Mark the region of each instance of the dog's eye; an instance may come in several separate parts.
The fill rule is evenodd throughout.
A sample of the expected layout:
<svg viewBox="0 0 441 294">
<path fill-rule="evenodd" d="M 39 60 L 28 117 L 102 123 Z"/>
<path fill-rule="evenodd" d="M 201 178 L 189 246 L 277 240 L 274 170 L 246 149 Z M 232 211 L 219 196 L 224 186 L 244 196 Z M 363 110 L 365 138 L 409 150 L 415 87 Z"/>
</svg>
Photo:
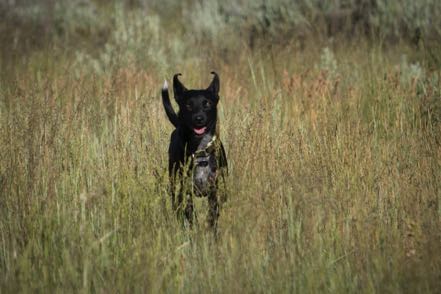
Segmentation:
<svg viewBox="0 0 441 294">
<path fill-rule="evenodd" d="M 192 111 L 192 105 L 189 103 L 185 105 L 185 106 L 188 111 Z"/>
<path fill-rule="evenodd" d="M 211 106 L 211 105 L 210 101 L 206 100 L 203 102 L 203 107 L 206 108 L 212 107 Z"/>
</svg>

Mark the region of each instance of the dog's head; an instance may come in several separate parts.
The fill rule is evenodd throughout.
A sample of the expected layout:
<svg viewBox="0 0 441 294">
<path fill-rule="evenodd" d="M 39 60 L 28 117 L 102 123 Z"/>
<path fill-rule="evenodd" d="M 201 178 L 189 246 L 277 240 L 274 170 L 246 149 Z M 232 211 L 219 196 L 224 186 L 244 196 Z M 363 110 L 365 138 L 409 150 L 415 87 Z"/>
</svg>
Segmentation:
<svg viewBox="0 0 441 294">
<path fill-rule="evenodd" d="M 180 73 L 173 76 L 173 86 L 175 99 L 179 106 L 179 117 L 183 126 L 192 132 L 194 136 L 201 137 L 207 133 L 211 133 L 215 131 L 217 116 L 217 105 L 219 98 L 219 77 L 215 72 L 211 72 L 214 76 L 212 81 L 207 89 L 193 90 L 188 90 L 179 80 Z"/>
</svg>

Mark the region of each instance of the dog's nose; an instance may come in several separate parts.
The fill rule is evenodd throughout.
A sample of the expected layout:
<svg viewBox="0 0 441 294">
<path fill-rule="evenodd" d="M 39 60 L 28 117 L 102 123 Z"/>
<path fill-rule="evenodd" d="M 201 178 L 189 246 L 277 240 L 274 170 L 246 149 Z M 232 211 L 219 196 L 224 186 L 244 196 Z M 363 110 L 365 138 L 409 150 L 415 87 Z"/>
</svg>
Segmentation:
<svg viewBox="0 0 441 294">
<path fill-rule="evenodd" d="M 198 123 L 202 123 L 203 121 L 203 117 L 200 115 L 199 115 L 195 117 L 195 122 Z"/>
</svg>

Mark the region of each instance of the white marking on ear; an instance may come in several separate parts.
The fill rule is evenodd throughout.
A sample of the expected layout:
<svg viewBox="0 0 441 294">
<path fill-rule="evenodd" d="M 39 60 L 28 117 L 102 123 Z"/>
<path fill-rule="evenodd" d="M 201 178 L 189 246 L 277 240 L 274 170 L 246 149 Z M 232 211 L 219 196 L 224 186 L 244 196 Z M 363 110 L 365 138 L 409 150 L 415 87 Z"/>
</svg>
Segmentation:
<svg viewBox="0 0 441 294">
<path fill-rule="evenodd" d="M 164 83 L 162 89 L 164 90 L 168 90 L 168 85 L 167 80 L 164 80 Z"/>
</svg>

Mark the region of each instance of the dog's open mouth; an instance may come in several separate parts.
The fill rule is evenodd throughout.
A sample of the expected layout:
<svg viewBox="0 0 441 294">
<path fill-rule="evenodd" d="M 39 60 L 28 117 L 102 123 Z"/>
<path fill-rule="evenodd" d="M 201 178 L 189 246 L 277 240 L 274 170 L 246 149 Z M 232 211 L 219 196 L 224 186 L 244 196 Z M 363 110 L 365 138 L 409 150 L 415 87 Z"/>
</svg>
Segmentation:
<svg viewBox="0 0 441 294">
<path fill-rule="evenodd" d="M 203 135 L 205 132 L 207 128 L 206 127 L 203 127 L 199 128 L 193 128 L 193 130 L 195 133 L 195 134 L 199 135 Z"/>
</svg>

